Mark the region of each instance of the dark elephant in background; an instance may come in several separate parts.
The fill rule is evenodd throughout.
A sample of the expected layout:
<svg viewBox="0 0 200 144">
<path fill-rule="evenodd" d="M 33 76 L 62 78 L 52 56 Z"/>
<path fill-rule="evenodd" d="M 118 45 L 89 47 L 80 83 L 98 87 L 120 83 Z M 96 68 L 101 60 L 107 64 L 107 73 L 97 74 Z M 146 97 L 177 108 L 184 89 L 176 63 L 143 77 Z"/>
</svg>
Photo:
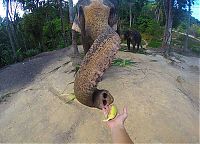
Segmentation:
<svg viewBox="0 0 200 144">
<path fill-rule="evenodd" d="M 142 49 L 142 44 L 141 43 L 142 37 L 140 33 L 138 31 L 134 30 L 128 30 L 124 32 L 123 37 L 126 41 L 127 39 L 127 43 L 128 51 L 130 51 L 130 45 L 131 43 L 133 47 L 133 51 L 135 51 L 135 46 L 137 46 L 137 50 L 138 52 L 140 45 Z"/>
</svg>

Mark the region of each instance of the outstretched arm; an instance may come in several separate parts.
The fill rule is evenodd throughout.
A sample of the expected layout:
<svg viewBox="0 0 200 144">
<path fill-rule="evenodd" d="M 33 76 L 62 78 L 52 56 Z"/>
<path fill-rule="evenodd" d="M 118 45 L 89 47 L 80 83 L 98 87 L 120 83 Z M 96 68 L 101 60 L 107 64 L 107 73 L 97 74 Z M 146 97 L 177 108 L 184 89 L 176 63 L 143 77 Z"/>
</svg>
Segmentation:
<svg viewBox="0 0 200 144">
<path fill-rule="evenodd" d="M 118 114 L 114 119 L 107 122 L 106 122 L 111 131 L 111 132 L 113 143 L 128 143 L 133 144 L 133 142 L 130 138 L 124 126 L 124 123 L 128 115 L 127 113 L 127 109 L 125 108 L 124 108 L 122 113 Z M 106 106 L 103 109 L 104 114 L 105 114 L 106 116 L 109 111 L 110 107 Z"/>
</svg>

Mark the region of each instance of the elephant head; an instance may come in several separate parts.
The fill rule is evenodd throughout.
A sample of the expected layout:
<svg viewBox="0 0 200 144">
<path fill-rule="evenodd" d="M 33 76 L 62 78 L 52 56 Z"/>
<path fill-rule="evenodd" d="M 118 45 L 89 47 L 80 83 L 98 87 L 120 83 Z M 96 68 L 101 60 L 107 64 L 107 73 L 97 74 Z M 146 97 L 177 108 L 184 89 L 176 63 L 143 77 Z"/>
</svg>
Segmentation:
<svg viewBox="0 0 200 144">
<path fill-rule="evenodd" d="M 104 105 L 111 104 L 114 100 L 111 94 L 106 90 L 101 90 L 97 89 L 97 84 L 102 76 L 104 72 L 110 65 L 117 51 L 120 47 L 120 39 L 119 35 L 115 32 L 116 30 L 117 18 L 115 5 L 108 0 L 79 0 L 77 4 L 78 6 L 78 15 L 75 20 L 72 28 L 77 31 L 81 32 L 82 40 L 84 51 L 86 55 L 85 56 L 82 64 L 79 70 L 76 75 L 74 85 L 74 92 L 78 101 L 87 106 L 94 107 L 101 109 Z"/>
<path fill-rule="evenodd" d="M 108 24 L 111 27 L 116 31 L 117 30 L 117 26 L 118 20 L 117 12 L 116 8 L 118 4 L 118 0 L 79 0 L 77 4 L 78 13 L 77 14 L 73 23 L 72 28 L 74 30 L 77 32 L 81 33 L 81 36 L 83 47 L 85 54 L 86 54 L 96 38 L 102 31 L 104 26 Z"/>
</svg>

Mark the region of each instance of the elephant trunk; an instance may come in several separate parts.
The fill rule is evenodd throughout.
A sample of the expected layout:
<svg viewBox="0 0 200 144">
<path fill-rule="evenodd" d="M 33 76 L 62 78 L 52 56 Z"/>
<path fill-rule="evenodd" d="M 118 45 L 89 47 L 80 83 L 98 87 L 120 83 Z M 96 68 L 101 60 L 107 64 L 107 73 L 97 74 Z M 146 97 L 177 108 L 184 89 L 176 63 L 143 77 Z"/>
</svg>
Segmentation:
<svg viewBox="0 0 200 144">
<path fill-rule="evenodd" d="M 87 106 L 102 109 L 103 106 L 109 104 L 113 103 L 114 100 L 111 94 L 106 90 L 101 90 L 97 89 L 97 85 L 106 69 L 110 66 L 113 59 L 115 55 L 120 47 L 120 38 L 118 34 L 109 26 L 107 26 L 106 30 L 101 34 L 98 36 L 85 56 L 81 67 L 76 75 L 74 85 L 74 92 L 78 101 L 83 104 Z"/>
</svg>

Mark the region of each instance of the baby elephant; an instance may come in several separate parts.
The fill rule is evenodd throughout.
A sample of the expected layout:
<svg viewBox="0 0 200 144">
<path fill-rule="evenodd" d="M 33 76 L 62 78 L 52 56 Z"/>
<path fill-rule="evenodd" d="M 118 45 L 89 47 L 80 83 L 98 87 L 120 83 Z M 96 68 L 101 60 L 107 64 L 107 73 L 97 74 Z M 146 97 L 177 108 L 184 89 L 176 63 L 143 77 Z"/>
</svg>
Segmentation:
<svg viewBox="0 0 200 144">
<path fill-rule="evenodd" d="M 135 51 L 135 47 L 137 44 L 137 52 L 139 50 L 139 46 L 141 46 L 142 49 L 142 47 L 141 42 L 142 38 L 140 33 L 138 31 L 134 30 L 127 30 L 126 32 L 125 30 L 124 36 L 123 36 L 126 41 L 127 39 L 127 45 L 129 52 L 130 50 L 130 44 L 134 45 L 133 46 L 133 51 Z"/>
</svg>

